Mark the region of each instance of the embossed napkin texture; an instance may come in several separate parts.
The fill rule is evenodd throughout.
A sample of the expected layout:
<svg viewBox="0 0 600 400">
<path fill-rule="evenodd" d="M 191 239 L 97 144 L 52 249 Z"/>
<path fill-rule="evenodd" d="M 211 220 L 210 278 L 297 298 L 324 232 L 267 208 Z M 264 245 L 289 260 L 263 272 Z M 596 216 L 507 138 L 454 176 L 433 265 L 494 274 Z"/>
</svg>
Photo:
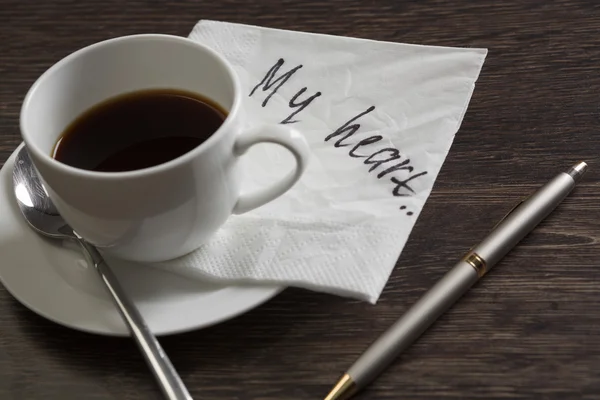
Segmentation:
<svg viewBox="0 0 600 400">
<path fill-rule="evenodd" d="M 406 243 L 460 126 L 487 53 L 486 49 L 454 48 L 413 45 L 290 31 L 212 21 L 200 21 L 188 37 L 215 49 L 232 64 L 242 83 L 245 120 L 249 126 L 265 123 L 291 124 L 305 135 L 312 151 L 310 165 L 299 183 L 282 197 L 250 213 L 232 216 L 210 242 L 191 254 L 156 266 L 195 279 L 214 280 L 228 284 L 250 283 L 297 287 L 361 299 L 373 303 L 377 301 Z M 249 191 L 273 182 L 294 166 L 291 155 L 276 145 L 257 145 L 239 160 L 244 176 L 244 189 Z"/>
</svg>

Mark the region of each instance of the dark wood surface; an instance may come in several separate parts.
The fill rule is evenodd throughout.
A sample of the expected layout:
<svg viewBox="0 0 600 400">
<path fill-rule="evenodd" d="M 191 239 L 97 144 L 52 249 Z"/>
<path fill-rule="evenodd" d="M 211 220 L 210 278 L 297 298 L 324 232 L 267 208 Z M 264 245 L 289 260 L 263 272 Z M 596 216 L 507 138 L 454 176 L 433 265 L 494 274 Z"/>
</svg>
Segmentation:
<svg viewBox="0 0 600 400">
<path fill-rule="evenodd" d="M 518 199 L 580 158 L 592 167 L 585 180 L 550 217 L 378 379 L 357 399 L 600 399 L 600 185 L 600 137 L 600 4 L 596 1 L 379 1 L 236 1 L 0 0 L 0 163 L 4 162 L 19 143 L 18 113 L 25 91 L 44 70 L 72 51 L 101 39 L 128 34 L 154 32 L 187 35 L 198 19 L 212 19 L 398 42 L 489 48 L 489 53 L 468 111 L 430 197 L 379 303 L 374 305 L 291 288 L 252 312 L 208 329 L 162 339 L 164 346 L 196 399 L 321 399 L 342 371 L 427 288 L 490 229 Z M 22 307 L 0 286 L 0 398 L 4 400 L 45 399 L 143 400 L 160 398 L 144 363 L 132 341 L 78 333 L 47 321 Z"/>
</svg>

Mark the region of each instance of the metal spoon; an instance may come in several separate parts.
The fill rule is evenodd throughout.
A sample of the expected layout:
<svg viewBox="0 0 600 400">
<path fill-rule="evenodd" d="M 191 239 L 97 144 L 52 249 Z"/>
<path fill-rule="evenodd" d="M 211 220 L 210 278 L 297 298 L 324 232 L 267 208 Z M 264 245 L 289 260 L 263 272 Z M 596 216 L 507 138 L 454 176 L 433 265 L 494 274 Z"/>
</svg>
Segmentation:
<svg viewBox="0 0 600 400">
<path fill-rule="evenodd" d="M 16 157 L 13 169 L 13 181 L 15 194 L 19 208 L 28 224 L 39 234 L 55 239 L 76 241 L 91 261 L 112 298 L 154 375 L 166 399 L 171 400 L 188 400 L 192 399 L 178 374 L 160 344 L 150 331 L 136 307 L 123 290 L 114 274 L 95 247 L 85 241 L 64 221 L 49 197 L 31 161 L 24 145 Z"/>
</svg>

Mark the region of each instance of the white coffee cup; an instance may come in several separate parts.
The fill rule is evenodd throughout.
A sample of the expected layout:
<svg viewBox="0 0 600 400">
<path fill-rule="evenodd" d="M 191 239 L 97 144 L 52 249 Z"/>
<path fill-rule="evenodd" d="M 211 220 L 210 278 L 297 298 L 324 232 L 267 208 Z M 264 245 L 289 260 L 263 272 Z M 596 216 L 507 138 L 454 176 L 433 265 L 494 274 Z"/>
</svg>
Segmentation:
<svg viewBox="0 0 600 400">
<path fill-rule="evenodd" d="M 244 213 L 271 201 L 286 192 L 300 179 L 309 159 L 309 149 L 303 135 L 284 125 L 267 125 L 244 129 L 241 105 L 243 95 L 238 78 L 226 60 L 211 49 L 185 38 L 167 35 L 149 34 L 121 37 L 97 43 L 69 55 L 47 70 L 33 85 L 27 94 L 21 110 L 20 127 L 25 144 L 51 198 L 64 218 L 78 234 L 104 251 L 120 258 L 143 262 L 163 261 L 187 254 L 206 242 L 232 214 Z M 191 151 L 173 160 L 153 167 L 127 172 L 98 172 L 80 169 L 61 163 L 51 157 L 55 142 L 73 120 L 94 105 L 117 95 L 149 88 L 180 89 L 206 96 L 228 111 L 228 115 L 220 128 L 206 141 Z M 279 181 L 254 193 L 240 194 L 240 179 L 238 159 L 250 146 L 265 142 L 278 144 L 291 151 L 296 161 L 295 169 Z"/>
</svg>

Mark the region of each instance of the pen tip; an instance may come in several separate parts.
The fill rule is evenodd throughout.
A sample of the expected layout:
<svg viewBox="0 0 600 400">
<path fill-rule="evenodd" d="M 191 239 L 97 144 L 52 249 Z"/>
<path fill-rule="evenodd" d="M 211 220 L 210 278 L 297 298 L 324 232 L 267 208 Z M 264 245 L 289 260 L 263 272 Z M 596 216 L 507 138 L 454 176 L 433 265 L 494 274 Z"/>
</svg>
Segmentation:
<svg viewBox="0 0 600 400">
<path fill-rule="evenodd" d="M 357 386 L 353 380 L 348 374 L 344 374 L 344 375 L 325 398 L 325 400 L 345 400 L 349 399 L 355 394 L 357 390 Z"/>
<path fill-rule="evenodd" d="M 585 162 L 582 161 L 577 163 L 569 169 L 568 173 L 576 182 L 580 180 L 587 170 L 588 166 Z"/>
</svg>

